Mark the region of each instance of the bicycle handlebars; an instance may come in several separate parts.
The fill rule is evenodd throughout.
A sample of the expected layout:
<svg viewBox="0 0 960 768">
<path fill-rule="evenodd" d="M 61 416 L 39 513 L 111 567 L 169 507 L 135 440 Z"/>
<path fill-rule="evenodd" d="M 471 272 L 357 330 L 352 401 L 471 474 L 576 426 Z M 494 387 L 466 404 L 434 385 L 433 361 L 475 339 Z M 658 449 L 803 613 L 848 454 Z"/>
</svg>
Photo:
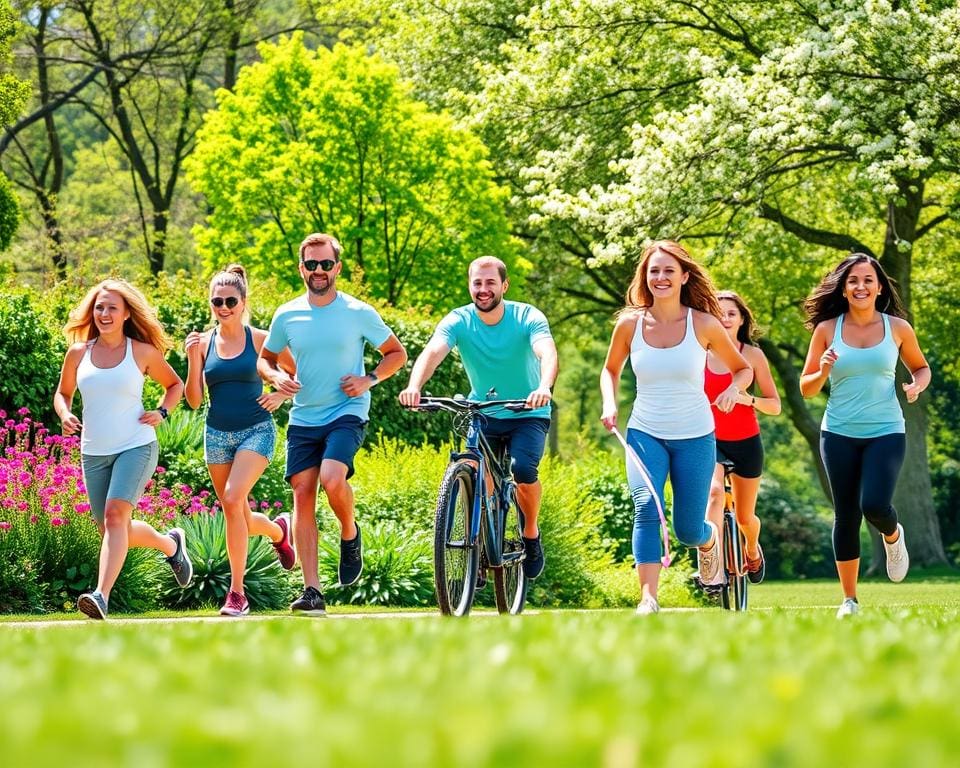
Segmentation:
<svg viewBox="0 0 960 768">
<path fill-rule="evenodd" d="M 420 410 L 429 411 L 446 410 L 452 412 L 477 412 L 494 407 L 500 407 L 517 412 L 528 410 L 525 400 L 515 399 L 477 401 L 459 397 L 428 397 L 421 397 L 420 403 L 416 406 L 403 406 L 411 410 Z"/>
</svg>

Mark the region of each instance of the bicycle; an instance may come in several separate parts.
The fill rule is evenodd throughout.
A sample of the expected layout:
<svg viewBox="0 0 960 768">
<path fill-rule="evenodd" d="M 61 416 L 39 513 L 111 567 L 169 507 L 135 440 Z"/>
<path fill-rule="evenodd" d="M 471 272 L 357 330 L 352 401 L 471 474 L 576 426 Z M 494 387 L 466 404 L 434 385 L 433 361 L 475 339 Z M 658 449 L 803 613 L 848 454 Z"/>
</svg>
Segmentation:
<svg viewBox="0 0 960 768">
<path fill-rule="evenodd" d="M 732 462 L 723 462 L 724 472 L 723 551 L 724 582 L 721 586 L 720 595 L 723 608 L 735 611 L 746 611 L 748 603 L 748 580 L 745 565 L 745 539 L 737 524 L 730 478 L 733 468 Z"/>
<path fill-rule="evenodd" d="M 454 432 L 458 439 L 439 488 L 434 523 L 434 577 L 437 601 L 442 614 L 460 617 L 469 615 L 479 580 L 489 568 L 493 573 L 495 604 L 500 614 L 521 614 L 529 586 L 522 567 L 525 556 L 522 538 L 523 517 L 518 505 L 509 452 L 504 443 L 495 450 L 481 431 L 485 418 L 482 411 L 496 406 L 515 411 L 525 410 L 525 400 L 473 401 L 458 397 L 423 397 L 414 410 L 451 412 L 454 417 Z M 459 450 L 459 437 L 465 437 L 464 451 Z M 486 493 L 489 477 L 493 493 Z"/>
</svg>

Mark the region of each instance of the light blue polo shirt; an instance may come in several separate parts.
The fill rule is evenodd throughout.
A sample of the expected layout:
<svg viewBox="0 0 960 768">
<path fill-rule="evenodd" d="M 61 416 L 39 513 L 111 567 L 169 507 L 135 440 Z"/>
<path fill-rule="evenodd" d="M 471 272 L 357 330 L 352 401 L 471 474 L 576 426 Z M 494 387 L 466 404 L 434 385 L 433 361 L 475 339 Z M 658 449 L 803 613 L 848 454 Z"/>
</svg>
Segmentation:
<svg viewBox="0 0 960 768">
<path fill-rule="evenodd" d="M 297 379 L 303 387 L 294 397 L 289 423 L 300 426 L 323 426 L 344 415 L 354 415 L 367 421 L 370 403 L 370 391 L 356 397 L 347 396 L 340 388 L 340 379 L 347 375 L 365 375 L 363 355 L 366 342 L 379 349 L 388 339 L 392 333 L 372 306 L 339 291 L 332 303 L 321 307 L 312 306 L 305 294 L 279 307 L 273 315 L 265 348 L 276 354 L 289 347 L 297 368 Z"/>
<path fill-rule="evenodd" d="M 470 399 L 484 400 L 491 387 L 496 390 L 496 399 L 525 399 L 538 387 L 540 380 L 540 363 L 532 348 L 533 344 L 542 339 L 552 338 L 547 319 L 541 311 L 528 304 L 518 302 L 504 301 L 504 316 L 496 325 L 488 325 L 480 318 L 475 305 L 471 304 L 453 310 L 438 325 L 433 337 L 444 342 L 449 348 L 458 350 L 471 385 Z M 549 405 L 532 410 L 520 412 L 492 408 L 488 413 L 496 418 L 523 418 L 536 417 L 549 419 L 551 410 Z"/>
</svg>

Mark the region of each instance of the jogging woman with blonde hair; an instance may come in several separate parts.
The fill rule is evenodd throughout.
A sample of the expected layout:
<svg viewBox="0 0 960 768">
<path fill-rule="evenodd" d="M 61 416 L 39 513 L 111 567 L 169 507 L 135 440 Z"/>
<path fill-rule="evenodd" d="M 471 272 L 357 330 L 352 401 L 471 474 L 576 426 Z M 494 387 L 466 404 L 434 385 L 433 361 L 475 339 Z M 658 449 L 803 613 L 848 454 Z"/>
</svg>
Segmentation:
<svg viewBox="0 0 960 768">
<path fill-rule="evenodd" d="M 83 475 L 92 513 L 103 537 L 96 590 L 80 596 L 77 608 L 93 619 L 106 619 L 110 594 L 130 547 L 149 547 L 162 551 L 181 588 L 189 585 L 193 568 L 187 553 L 184 531 L 177 527 L 162 535 L 146 522 L 132 519 L 132 511 L 157 465 L 158 447 L 155 428 L 181 400 L 183 383 L 163 356 L 173 345 L 143 295 L 125 280 L 109 279 L 90 289 L 70 315 L 64 331 L 71 344 L 66 354 L 53 404 L 66 436 L 80 432 Z M 145 411 L 142 401 L 145 376 L 149 376 L 165 390 L 157 408 Z M 82 421 L 70 411 L 75 390 L 79 389 L 83 401 Z"/>
<path fill-rule="evenodd" d="M 669 475 L 673 491 L 675 533 L 683 545 L 698 548 L 700 576 L 704 582 L 715 582 L 720 571 L 719 536 L 716 526 L 704 518 L 716 454 L 713 417 L 703 387 L 707 349 L 714 352 L 732 374 L 732 382 L 716 399 L 717 408 L 728 413 L 752 378 L 752 370 L 731 342 L 719 320 L 720 310 L 709 278 L 678 242 L 656 241 L 646 248 L 627 292 L 625 308 L 619 314 L 600 379 L 603 425 L 611 431 L 617 428 L 619 378 L 628 357 L 637 379 L 636 399 L 628 423 L 627 442 L 645 466 L 654 487 L 648 487 L 639 471 L 628 461 L 627 475 L 635 506 L 633 550 L 641 591 L 638 615 L 658 612 L 657 590 L 661 565 L 657 507 Z"/>
<path fill-rule="evenodd" d="M 287 396 L 277 393 L 264 393 L 264 385 L 257 372 L 257 359 L 267 333 L 245 323 L 247 311 L 247 278 L 242 266 L 235 264 L 214 275 L 210 283 L 209 299 L 216 326 L 208 332 L 190 332 L 185 341 L 188 363 L 186 399 L 191 408 L 198 408 L 203 400 L 204 387 L 208 389 L 210 402 L 206 417 L 204 448 L 209 473 L 225 516 L 227 551 L 231 574 L 231 584 L 220 614 L 228 616 L 240 616 L 250 613 L 244 583 L 249 537 L 262 535 L 270 538 L 283 568 L 292 569 L 296 560 L 291 540 L 289 514 L 283 513 L 274 520 L 249 508 L 249 494 L 271 461 L 275 450 L 276 430 L 272 415 Z M 291 358 L 288 367 L 294 371 Z"/>
</svg>

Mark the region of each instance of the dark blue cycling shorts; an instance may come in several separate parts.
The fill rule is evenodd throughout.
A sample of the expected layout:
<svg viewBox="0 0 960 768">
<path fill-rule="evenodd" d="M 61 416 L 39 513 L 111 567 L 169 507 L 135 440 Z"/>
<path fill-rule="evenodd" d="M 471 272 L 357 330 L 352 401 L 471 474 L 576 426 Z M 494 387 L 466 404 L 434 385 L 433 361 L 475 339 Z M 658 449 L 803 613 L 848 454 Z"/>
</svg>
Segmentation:
<svg viewBox="0 0 960 768">
<path fill-rule="evenodd" d="M 543 455 L 550 424 L 550 419 L 532 417 L 503 419 L 488 418 L 482 428 L 482 432 L 495 451 L 506 442 L 513 461 L 514 477 L 517 483 L 528 484 L 536 482 L 538 478 L 538 465 Z"/>
</svg>

